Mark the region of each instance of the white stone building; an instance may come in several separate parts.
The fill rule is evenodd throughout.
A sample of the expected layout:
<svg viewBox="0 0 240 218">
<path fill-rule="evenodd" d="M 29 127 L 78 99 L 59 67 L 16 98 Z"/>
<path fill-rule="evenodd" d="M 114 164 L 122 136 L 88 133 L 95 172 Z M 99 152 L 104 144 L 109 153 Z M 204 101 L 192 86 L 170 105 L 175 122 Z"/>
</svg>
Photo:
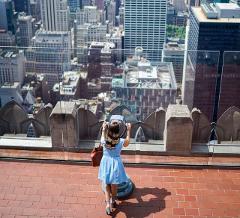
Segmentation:
<svg viewBox="0 0 240 218">
<path fill-rule="evenodd" d="M 21 50 L 18 52 L 14 51 L 10 51 L 0 50 L 0 84 L 9 83 L 20 82 L 18 83 L 22 84 L 25 74 L 25 57 L 23 51 Z"/>
</svg>

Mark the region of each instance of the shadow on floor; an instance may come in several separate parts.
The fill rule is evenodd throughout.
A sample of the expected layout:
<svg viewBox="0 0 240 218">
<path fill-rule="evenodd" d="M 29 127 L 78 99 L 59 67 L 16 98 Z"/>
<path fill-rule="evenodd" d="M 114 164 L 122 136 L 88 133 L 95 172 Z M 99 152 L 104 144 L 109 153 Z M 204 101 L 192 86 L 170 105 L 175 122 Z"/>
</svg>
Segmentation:
<svg viewBox="0 0 240 218">
<path fill-rule="evenodd" d="M 143 218 L 148 216 L 153 213 L 156 213 L 162 211 L 165 207 L 165 197 L 172 194 L 169 192 L 164 188 L 160 189 L 156 187 L 157 188 L 135 188 L 133 193 L 128 200 L 122 201 L 118 204 L 116 210 L 112 213 L 112 217 L 116 217 L 119 212 L 124 213 L 126 217 L 131 218 Z"/>
</svg>

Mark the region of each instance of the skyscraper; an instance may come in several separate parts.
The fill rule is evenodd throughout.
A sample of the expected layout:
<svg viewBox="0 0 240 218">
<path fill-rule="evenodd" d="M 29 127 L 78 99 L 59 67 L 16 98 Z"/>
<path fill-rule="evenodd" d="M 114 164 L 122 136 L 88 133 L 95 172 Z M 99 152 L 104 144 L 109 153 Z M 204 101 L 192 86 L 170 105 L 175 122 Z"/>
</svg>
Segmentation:
<svg viewBox="0 0 240 218">
<path fill-rule="evenodd" d="M 4 29 L 0 29 L 0 46 L 15 46 L 16 44 L 16 42 L 15 35 L 11 32 Z"/>
<path fill-rule="evenodd" d="M 3 29 L 10 31 L 14 34 L 15 34 L 16 28 L 16 20 L 14 15 L 13 6 L 13 2 L 10 0 L 0 0 L 0 28 Z"/>
<path fill-rule="evenodd" d="M 19 27 L 19 34 L 18 32 L 19 40 L 18 44 L 19 46 L 28 47 L 30 44 L 31 40 L 34 35 L 33 26 L 34 20 L 31 15 L 30 17 L 29 15 L 27 16 L 24 14 L 20 14 L 18 19 Z"/>
<path fill-rule="evenodd" d="M 69 27 L 68 25 L 69 23 L 69 8 L 67 4 L 67 0 L 41 0 L 41 14 L 43 26 L 44 29 L 48 31 L 68 31 Z"/>
<path fill-rule="evenodd" d="M 70 9 L 70 12 L 76 12 L 77 9 L 80 8 L 78 9 L 82 8 L 82 1 L 80 0 L 68 0 L 68 5 Z"/>
<path fill-rule="evenodd" d="M 41 15 L 40 4 L 40 0 L 31 0 L 29 4 L 30 11 L 29 13 L 32 17 L 36 19 L 36 23 L 37 22 L 41 20 Z"/>
<path fill-rule="evenodd" d="M 30 0 L 13 0 L 14 4 L 15 8 L 14 6 L 16 12 L 24 12 L 28 14 L 30 11 Z"/>
<path fill-rule="evenodd" d="M 160 61 L 161 59 L 161 49 L 163 49 L 163 45 L 165 41 L 166 29 L 167 0 L 125 0 L 125 10 L 124 27 L 125 31 L 124 42 L 124 49 L 130 49 L 134 52 L 135 47 L 139 46 L 143 47 L 144 51 L 148 54 L 148 59 Z"/>
<path fill-rule="evenodd" d="M 105 2 L 106 19 L 107 20 L 109 21 L 109 23 L 111 26 L 115 26 L 116 12 L 116 2 L 114 1 L 109 0 Z"/>
<path fill-rule="evenodd" d="M 58 82 L 62 75 L 64 71 L 70 71 L 71 49 L 70 51 L 71 45 L 71 41 L 70 32 L 58 32 L 56 31 L 50 32 L 42 30 L 38 30 L 32 40 L 33 47 L 28 48 L 26 52 L 26 60 L 27 58 L 26 67 L 26 72 L 34 72 L 38 74 L 44 74 L 47 78 L 48 83 L 49 87 L 53 86 L 57 82 Z"/>
<path fill-rule="evenodd" d="M 240 51 L 240 8 L 236 4 L 224 3 L 206 4 L 201 4 L 201 7 L 192 7 L 190 14 L 190 23 L 188 39 L 188 51 L 186 56 L 185 67 L 183 89 L 183 103 L 188 105 L 190 109 L 197 106 L 209 119 L 214 121 L 227 109 L 232 106 L 240 106 L 240 100 L 239 96 L 240 88 L 239 66 L 237 69 L 237 62 L 239 62 L 240 56 L 237 52 L 226 55 L 228 51 Z M 233 65 L 226 67 L 227 62 Z"/>
<path fill-rule="evenodd" d="M 165 62 L 172 62 L 175 76 L 176 78 L 177 83 L 181 84 L 182 82 L 183 67 L 184 59 L 184 51 L 185 45 L 183 44 L 179 44 L 176 42 L 168 42 L 170 43 L 166 43 L 162 52 L 162 61 Z"/>
<path fill-rule="evenodd" d="M 22 84 L 25 74 L 25 69 L 24 65 L 25 63 L 25 59 L 24 55 L 23 50 L 17 51 L 12 50 L 6 51 L 0 49 L 0 84 L 9 83 L 20 82 L 20 84 Z"/>
</svg>

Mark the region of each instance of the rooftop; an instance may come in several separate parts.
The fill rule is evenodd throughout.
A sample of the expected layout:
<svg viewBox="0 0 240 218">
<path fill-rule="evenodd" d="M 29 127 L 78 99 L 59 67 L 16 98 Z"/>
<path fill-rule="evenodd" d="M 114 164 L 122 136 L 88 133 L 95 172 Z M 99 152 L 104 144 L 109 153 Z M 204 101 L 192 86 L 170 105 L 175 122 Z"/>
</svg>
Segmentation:
<svg viewBox="0 0 240 218">
<path fill-rule="evenodd" d="M 3 58 L 17 58 L 19 54 L 22 54 L 23 56 L 23 50 L 18 51 L 18 52 L 13 50 L 13 51 L 6 50 L 8 51 L 0 49 L 0 57 Z"/>
<path fill-rule="evenodd" d="M 32 16 L 28 15 L 20 15 L 18 18 L 19 21 L 23 21 L 32 20 Z"/>
<path fill-rule="evenodd" d="M 199 22 L 218 23 L 240 23 L 240 18 L 221 18 L 223 17 L 218 18 L 216 14 L 218 12 L 214 11 L 211 13 L 215 13 L 212 15 L 216 18 L 213 18 L 209 19 L 206 15 L 201 7 L 192 7 L 191 9 L 194 14 L 195 15 Z M 240 6 L 238 10 L 240 11 Z"/>
<path fill-rule="evenodd" d="M 0 85 L 0 88 L 3 89 L 3 88 L 6 89 L 15 89 L 19 88 L 20 84 L 19 82 L 9 83 L 5 82 L 4 84 Z"/>
<path fill-rule="evenodd" d="M 142 59 L 136 62 L 126 62 L 125 69 L 127 72 L 126 78 L 127 86 L 132 87 L 144 88 L 159 89 L 176 89 L 176 84 L 172 63 L 166 63 L 162 62 L 155 65 L 154 65 L 150 62 L 145 59 Z"/>
<path fill-rule="evenodd" d="M 167 42 L 169 43 L 165 43 L 164 46 L 164 50 L 177 51 L 179 51 L 184 52 L 185 46 L 185 44 L 180 44 L 176 42 Z"/>
<path fill-rule="evenodd" d="M 219 9 L 224 10 L 237 10 L 235 9 L 239 10 L 240 8 L 237 4 L 231 3 L 216 3 L 216 5 Z"/>
<path fill-rule="evenodd" d="M 70 36 L 68 32 L 54 31 L 56 32 L 47 31 L 43 30 L 38 30 L 33 38 L 34 43 L 57 43 L 68 42 Z"/>
<path fill-rule="evenodd" d="M 133 193 L 129 199 L 118 201 L 117 209 L 114 212 L 113 217 L 127 217 L 142 218 L 149 217 L 154 218 L 158 217 L 165 218 L 202 217 L 206 218 L 215 217 L 238 217 L 240 213 L 240 170 L 202 169 L 161 168 L 141 167 L 126 167 L 126 171 L 136 186 Z M 106 217 L 104 198 L 99 182 L 97 178 L 98 168 L 87 166 L 55 164 L 14 162 L 8 162 L 0 161 L 0 171 L 1 175 L 0 179 L 1 189 L 0 200 L 1 204 L 0 209 L 0 213 L 1 217 L 76 217 Z"/>
<path fill-rule="evenodd" d="M 75 71 L 65 71 L 63 75 L 63 81 L 54 85 L 53 90 L 57 92 L 59 89 L 60 87 L 60 94 L 63 95 L 73 95 L 71 96 L 75 95 L 77 89 L 77 85 L 82 74 L 83 74 L 84 77 L 84 73 L 79 72 Z"/>
</svg>

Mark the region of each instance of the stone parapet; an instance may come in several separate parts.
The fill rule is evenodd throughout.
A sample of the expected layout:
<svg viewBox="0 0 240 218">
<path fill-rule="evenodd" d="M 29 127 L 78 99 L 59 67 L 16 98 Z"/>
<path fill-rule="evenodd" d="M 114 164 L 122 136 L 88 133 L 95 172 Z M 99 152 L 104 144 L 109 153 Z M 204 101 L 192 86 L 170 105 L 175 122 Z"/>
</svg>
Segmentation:
<svg viewBox="0 0 240 218">
<path fill-rule="evenodd" d="M 187 153 L 191 151 L 192 138 L 193 128 L 193 123 L 190 112 L 187 106 L 185 105 L 169 105 L 167 110 L 165 124 L 164 137 L 164 141 L 165 151 L 174 152 L 178 153 L 179 152 L 183 152 Z"/>
<path fill-rule="evenodd" d="M 67 147 L 65 148 L 77 147 L 78 143 L 78 139 L 76 129 L 76 104 L 73 102 L 58 102 L 56 106 L 54 108 L 50 116 L 50 129 L 52 141 L 52 146 L 55 147 Z"/>
</svg>

